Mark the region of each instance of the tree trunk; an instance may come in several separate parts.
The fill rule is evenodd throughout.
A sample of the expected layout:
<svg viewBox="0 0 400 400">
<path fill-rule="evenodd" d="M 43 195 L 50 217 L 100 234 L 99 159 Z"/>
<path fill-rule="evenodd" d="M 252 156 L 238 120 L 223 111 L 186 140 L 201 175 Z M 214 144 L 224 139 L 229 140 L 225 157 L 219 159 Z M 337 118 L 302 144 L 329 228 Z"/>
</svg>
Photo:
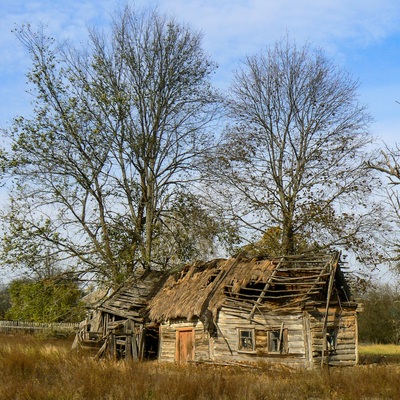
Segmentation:
<svg viewBox="0 0 400 400">
<path fill-rule="evenodd" d="M 291 255 L 295 254 L 294 236 L 293 227 L 291 223 L 292 222 L 287 222 L 285 221 L 282 228 L 282 249 L 283 255 Z"/>
</svg>

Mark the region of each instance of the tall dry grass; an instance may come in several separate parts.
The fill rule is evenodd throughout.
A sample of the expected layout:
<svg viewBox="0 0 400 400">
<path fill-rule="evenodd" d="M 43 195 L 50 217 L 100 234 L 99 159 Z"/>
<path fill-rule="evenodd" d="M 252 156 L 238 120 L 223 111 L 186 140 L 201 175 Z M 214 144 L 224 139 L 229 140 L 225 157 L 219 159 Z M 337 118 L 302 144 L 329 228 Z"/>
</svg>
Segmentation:
<svg viewBox="0 0 400 400">
<path fill-rule="evenodd" d="M 126 364 L 122 362 L 98 361 L 69 352 L 70 342 L 42 340 L 32 337 L 10 336 L 0 336 L 0 400 L 38 399 L 43 400 L 84 399 L 125 400 L 129 399 L 148 400 L 152 399 L 169 400 L 220 400 L 309 399 L 400 399 L 400 367 L 396 365 L 362 366 L 350 368 L 310 371 L 285 371 L 273 370 L 267 366 L 256 369 L 248 369 L 229 367 L 194 366 L 181 367 L 174 365 L 159 364 L 155 362 Z"/>
</svg>

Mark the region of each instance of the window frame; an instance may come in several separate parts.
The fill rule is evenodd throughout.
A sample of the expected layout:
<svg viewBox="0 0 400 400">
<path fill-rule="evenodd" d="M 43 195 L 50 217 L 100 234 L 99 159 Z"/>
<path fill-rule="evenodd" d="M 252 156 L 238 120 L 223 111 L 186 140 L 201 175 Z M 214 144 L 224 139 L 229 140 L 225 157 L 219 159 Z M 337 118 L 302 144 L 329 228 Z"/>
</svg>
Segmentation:
<svg viewBox="0 0 400 400">
<path fill-rule="evenodd" d="M 281 353 L 280 348 L 281 350 L 281 344 L 282 340 L 280 338 L 280 331 L 278 330 L 269 330 L 268 333 L 267 341 L 268 353 L 276 354 Z"/>
<path fill-rule="evenodd" d="M 337 349 L 337 341 L 338 331 L 338 327 L 334 326 L 328 326 L 326 329 L 326 347 L 329 353 L 332 354 L 336 353 Z"/>
<path fill-rule="evenodd" d="M 283 329 L 278 327 L 274 328 L 272 327 L 266 330 L 263 330 L 267 335 L 265 347 L 259 349 L 259 351 L 264 352 L 273 356 L 278 355 L 289 354 L 288 337 L 288 329 L 286 328 Z M 257 354 L 256 329 L 255 328 L 241 327 L 237 327 L 237 349 L 238 353 Z M 247 347 L 243 345 L 245 339 L 250 339 L 251 348 L 250 346 Z M 274 347 L 271 343 L 275 343 Z M 281 339 L 278 338 L 282 335 Z"/>
<path fill-rule="evenodd" d="M 245 353 L 254 353 L 256 352 L 255 333 L 255 329 L 253 328 L 237 328 L 238 338 L 238 345 L 237 343 L 238 352 Z M 246 338 L 247 337 L 241 335 L 246 332 L 250 334 L 247 338 L 251 338 L 251 349 L 247 347 L 243 346 L 243 341 L 241 340 Z"/>
<path fill-rule="evenodd" d="M 268 354 L 288 354 L 288 332 L 287 328 L 283 329 L 279 328 L 275 328 L 267 331 L 267 350 Z M 273 343 L 276 343 L 276 345 L 272 346 Z"/>
</svg>

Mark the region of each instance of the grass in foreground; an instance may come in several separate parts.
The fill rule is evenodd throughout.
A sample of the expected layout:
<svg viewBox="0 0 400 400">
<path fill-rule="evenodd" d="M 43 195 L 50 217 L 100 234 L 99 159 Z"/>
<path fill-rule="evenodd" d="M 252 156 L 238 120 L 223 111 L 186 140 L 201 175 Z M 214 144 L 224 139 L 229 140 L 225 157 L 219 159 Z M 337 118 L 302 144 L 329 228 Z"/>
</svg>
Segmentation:
<svg viewBox="0 0 400 400">
<path fill-rule="evenodd" d="M 400 399 L 400 366 L 394 365 L 362 366 L 350 368 L 310 371 L 286 371 L 272 370 L 266 366 L 257 370 L 228 367 L 196 366 L 181 367 L 153 362 L 127 364 L 123 362 L 95 361 L 69 352 L 70 341 L 46 341 L 24 336 L 0 336 L 0 400 L 35 399 L 45 400 L 82 399 L 100 399 L 117 400 L 124 399 L 197 400 L 220 400 L 307 399 Z"/>
</svg>

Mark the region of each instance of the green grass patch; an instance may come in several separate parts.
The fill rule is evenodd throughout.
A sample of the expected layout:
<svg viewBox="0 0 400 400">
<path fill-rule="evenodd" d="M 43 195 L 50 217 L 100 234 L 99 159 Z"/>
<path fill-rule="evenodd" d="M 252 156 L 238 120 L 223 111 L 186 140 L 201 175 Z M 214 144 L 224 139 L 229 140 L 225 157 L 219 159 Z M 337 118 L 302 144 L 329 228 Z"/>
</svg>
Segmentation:
<svg viewBox="0 0 400 400">
<path fill-rule="evenodd" d="M 392 363 L 400 364 L 400 346 L 392 344 L 360 344 L 359 347 L 359 358 L 361 364 L 394 364 Z"/>
<path fill-rule="evenodd" d="M 359 346 L 359 354 L 372 355 L 396 356 L 400 356 L 400 345 L 388 344 L 362 344 L 360 345 Z"/>
</svg>

